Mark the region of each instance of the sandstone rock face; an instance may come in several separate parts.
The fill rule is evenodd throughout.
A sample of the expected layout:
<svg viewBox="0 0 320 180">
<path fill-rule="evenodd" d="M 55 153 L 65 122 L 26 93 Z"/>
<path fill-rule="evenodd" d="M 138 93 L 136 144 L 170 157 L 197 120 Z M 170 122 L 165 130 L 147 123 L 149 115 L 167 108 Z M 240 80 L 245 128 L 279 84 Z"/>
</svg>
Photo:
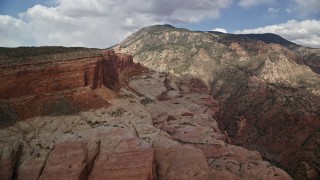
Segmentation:
<svg viewBox="0 0 320 180">
<path fill-rule="evenodd" d="M 108 99 L 108 106 L 64 115 L 39 116 L 26 119 L 0 129 L 0 171 L 2 179 L 125 179 L 197 179 L 201 180 L 210 179 L 292 179 L 287 173 L 263 160 L 258 152 L 247 150 L 241 147 L 228 144 L 228 135 L 220 130 L 214 117 L 221 105 L 211 97 L 205 83 L 195 77 L 185 76 L 176 77 L 170 74 L 151 71 L 140 72 L 142 74 L 125 79 L 125 73 L 119 73 L 119 80 L 106 85 L 104 80 L 109 78 L 102 77 L 103 87 L 95 89 L 101 94 L 111 91 L 110 88 L 119 89 L 115 93 L 117 98 Z M 113 72 L 131 72 L 119 70 L 128 68 L 118 64 L 120 59 L 115 60 Z M 111 51 L 110 58 L 114 55 Z"/>
<path fill-rule="evenodd" d="M 209 91 L 217 105 L 213 114 L 219 125 L 220 129 L 228 135 L 230 143 L 243 146 L 250 149 L 259 151 L 264 158 L 278 164 L 291 174 L 296 179 L 311 179 L 308 177 L 317 177 L 312 179 L 319 179 L 320 175 L 319 166 L 319 144 L 316 139 L 320 126 L 320 84 L 319 63 L 320 58 L 319 49 L 313 49 L 296 45 L 276 35 L 271 34 L 253 35 L 238 35 L 193 31 L 184 29 L 158 25 L 144 28 L 133 34 L 117 46 L 119 52 L 131 54 L 135 60 L 152 69 L 172 73 L 178 76 L 196 76 L 210 86 Z M 201 85 L 194 81 L 189 83 L 190 88 L 184 88 L 185 81 L 176 82 L 182 85 L 179 90 L 183 92 L 205 92 Z M 200 132 L 196 127 L 187 127 L 181 131 L 177 131 L 172 136 L 180 137 L 183 131 L 194 132 Z M 166 99 L 165 94 L 160 94 L 159 99 Z M 164 127 L 168 130 L 174 132 L 173 127 Z M 171 115 L 169 120 L 175 120 Z M 222 176 L 230 177 L 227 173 Z M 190 115 L 190 111 L 184 113 Z M 191 141 L 194 137 L 188 137 Z M 197 134 L 197 138 L 202 137 Z"/>
<path fill-rule="evenodd" d="M 66 114 L 78 111 L 107 106 L 108 104 L 107 100 L 112 98 L 114 94 L 112 91 L 101 93 L 99 89 L 106 87 L 110 89 L 115 90 L 120 87 L 125 76 L 129 76 L 141 70 L 139 65 L 134 64 L 131 56 L 121 54 L 117 54 L 112 51 L 101 51 L 90 57 L 81 58 L 81 56 L 76 59 L 70 59 L 54 60 L 47 60 L 43 62 L 31 56 L 28 62 L 18 64 L 13 66 L 5 63 L 2 68 L 0 76 L 0 84 L 1 82 L 0 92 L 1 108 L 0 115 L 3 121 L 10 121 L 22 119 L 39 115 L 55 115 Z M 47 58 L 54 58 L 53 54 Z"/>
</svg>

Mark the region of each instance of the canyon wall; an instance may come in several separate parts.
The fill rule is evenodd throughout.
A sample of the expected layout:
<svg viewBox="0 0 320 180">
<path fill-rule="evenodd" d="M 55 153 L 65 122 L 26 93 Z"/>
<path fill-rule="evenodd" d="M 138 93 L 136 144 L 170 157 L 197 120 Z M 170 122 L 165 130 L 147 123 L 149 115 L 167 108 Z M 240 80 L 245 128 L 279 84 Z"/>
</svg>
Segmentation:
<svg viewBox="0 0 320 180">
<path fill-rule="evenodd" d="M 113 51 L 101 51 L 101 53 L 90 57 L 60 60 L 47 59 L 43 60 L 36 60 L 31 58 L 27 61 L 16 65 L 3 64 L 1 68 L 0 79 L 0 102 L 1 110 L 0 115 L 3 124 L 12 121 L 40 115 L 52 115 L 66 114 L 78 111 L 106 106 L 108 105 L 108 99 L 111 99 L 114 93 L 110 90 L 115 90 L 121 86 L 122 81 L 121 77 L 134 73 L 138 70 L 140 66 L 133 63 L 132 57 L 128 55 L 117 54 Z M 110 93 L 99 94 L 99 88 L 108 88 Z"/>
</svg>

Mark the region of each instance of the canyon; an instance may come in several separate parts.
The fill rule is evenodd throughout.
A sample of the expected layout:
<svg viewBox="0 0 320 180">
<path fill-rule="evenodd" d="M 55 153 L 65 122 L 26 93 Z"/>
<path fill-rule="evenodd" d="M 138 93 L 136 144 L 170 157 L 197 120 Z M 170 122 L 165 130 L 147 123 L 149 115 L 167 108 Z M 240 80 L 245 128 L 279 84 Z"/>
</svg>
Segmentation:
<svg viewBox="0 0 320 180">
<path fill-rule="evenodd" d="M 108 49 L 71 48 L 61 47 L 34 47 L 0 48 L 0 176 L 4 179 L 250 179 L 318 179 L 320 175 L 319 133 L 320 123 L 320 82 L 319 65 L 320 50 L 299 46 L 273 34 L 234 35 L 215 32 L 192 31 L 167 25 L 157 25 L 144 28 L 134 33 L 118 45 Z"/>
<path fill-rule="evenodd" d="M 229 140 L 227 133 L 220 130 L 214 116 L 220 109 L 220 103 L 211 97 L 209 86 L 199 78 L 192 76 L 175 76 L 169 73 L 153 71 L 133 62 L 132 56 L 116 53 L 111 50 L 86 50 L 64 53 L 65 47 L 61 49 L 44 59 L 41 55 L 23 56 L 27 60 L 14 64 L 7 62 L 2 63 L 1 82 L 0 175 L 2 179 L 217 179 L 292 179 L 289 175 L 284 171 L 263 160 L 258 151 L 250 151 L 242 147 L 229 144 Z M 38 52 L 42 48 L 26 48 L 30 51 Z M 47 104 L 54 103 L 54 107 L 48 108 Z M 51 51 L 52 47 L 45 47 L 46 51 Z M 15 48 L 8 51 L 20 51 Z"/>
</svg>

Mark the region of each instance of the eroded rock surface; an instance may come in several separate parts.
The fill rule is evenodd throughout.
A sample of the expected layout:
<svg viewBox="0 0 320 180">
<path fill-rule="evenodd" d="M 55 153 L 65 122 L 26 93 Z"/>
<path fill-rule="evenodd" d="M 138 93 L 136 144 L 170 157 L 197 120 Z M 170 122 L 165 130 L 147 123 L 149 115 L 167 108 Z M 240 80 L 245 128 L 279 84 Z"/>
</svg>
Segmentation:
<svg viewBox="0 0 320 180">
<path fill-rule="evenodd" d="M 201 80 L 190 77 L 176 77 L 166 73 L 160 73 L 151 71 L 128 79 L 128 83 L 118 87 L 117 98 L 108 99 L 109 106 L 75 113 L 67 115 L 36 116 L 0 129 L 0 162 L 1 168 L 0 172 L 3 179 L 142 179 L 292 179 L 287 173 L 263 160 L 258 152 L 247 150 L 241 147 L 228 144 L 228 136 L 225 132 L 221 132 L 214 117 L 221 105 L 209 95 L 208 87 Z M 103 88 L 99 91 L 108 91 Z"/>
</svg>

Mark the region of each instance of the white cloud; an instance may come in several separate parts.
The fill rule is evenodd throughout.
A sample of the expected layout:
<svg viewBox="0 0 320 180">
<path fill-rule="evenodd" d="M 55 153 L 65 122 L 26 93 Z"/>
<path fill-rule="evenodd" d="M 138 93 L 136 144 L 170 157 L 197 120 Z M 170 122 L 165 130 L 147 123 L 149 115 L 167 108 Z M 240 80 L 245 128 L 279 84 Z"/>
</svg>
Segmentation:
<svg viewBox="0 0 320 180">
<path fill-rule="evenodd" d="M 234 33 L 238 34 L 261 33 L 274 33 L 279 35 L 285 38 L 298 44 L 299 44 L 312 47 L 316 47 L 320 48 L 320 21 L 318 20 L 306 20 L 302 21 L 290 20 L 285 23 L 274 25 L 267 26 L 253 29 L 248 29 L 235 31 Z"/>
<path fill-rule="evenodd" d="M 289 14 L 293 13 L 291 12 L 293 11 L 289 8 L 286 8 L 285 11 Z"/>
<path fill-rule="evenodd" d="M 262 4 L 268 4 L 273 3 L 276 1 L 274 0 L 239 0 L 238 5 L 244 8 L 250 8 L 250 7 Z"/>
<path fill-rule="evenodd" d="M 267 9 L 267 15 L 272 18 L 273 18 L 277 17 L 280 10 L 280 8 L 275 8 L 271 7 Z"/>
<path fill-rule="evenodd" d="M 21 46 L 25 43 L 31 43 L 31 39 L 29 38 L 28 37 L 28 32 L 29 32 L 27 24 L 23 21 L 19 19 L 14 18 L 10 16 L 2 15 L 0 15 L 0 40 L 1 38 L 0 45 L 3 44 L 5 44 L 7 46 Z"/>
<path fill-rule="evenodd" d="M 310 35 L 302 39 L 299 39 L 295 40 L 295 43 L 311 47 L 315 47 L 320 48 L 320 36 L 314 35 Z"/>
<path fill-rule="evenodd" d="M 271 7 L 267 9 L 267 12 L 270 14 L 277 14 L 278 13 L 280 9 L 278 8 L 273 8 Z"/>
<path fill-rule="evenodd" d="M 217 32 L 227 33 L 227 30 L 222 28 L 216 28 L 211 31 L 219 31 Z"/>
<path fill-rule="evenodd" d="M 96 47 L 108 47 L 121 41 L 131 33 L 145 26 L 163 23 L 183 23 L 198 22 L 204 20 L 219 18 L 219 10 L 228 7 L 232 0 L 178 0 L 174 1 L 170 0 L 73 0 L 59 0 L 57 7 L 46 7 L 41 5 L 37 5 L 30 8 L 25 12 L 20 14 L 18 19 L 10 16 L 0 16 L 0 39 L 1 37 L 0 46 L 11 46 L 32 45 L 36 46 L 47 45 L 79 46 Z"/>
</svg>

